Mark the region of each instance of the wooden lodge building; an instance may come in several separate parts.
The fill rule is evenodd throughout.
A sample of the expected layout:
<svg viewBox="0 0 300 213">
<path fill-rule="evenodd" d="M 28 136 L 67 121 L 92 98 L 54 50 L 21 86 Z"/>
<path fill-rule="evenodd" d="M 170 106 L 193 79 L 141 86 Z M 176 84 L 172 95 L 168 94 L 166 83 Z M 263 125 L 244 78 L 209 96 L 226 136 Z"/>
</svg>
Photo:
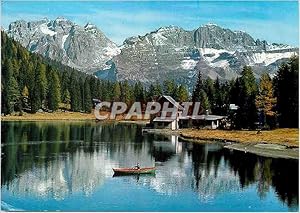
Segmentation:
<svg viewBox="0 0 300 213">
<path fill-rule="evenodd" d="M 190 115 L 184 116 L 182 114 L 184 108 L 170 96 L 163 95 L 157 100 L 162 106 L 160 111 L 154 115 L 151 116 L 150 120 L 151 126 L 155 129 L 169 129 L 174 130 L 182 128 L 190 128 L 194 127 L 197 128 L 216 129 L 220 126 L 221 122 L 225 121 L 226 116 L 211 115 L 206 112 L 206 114 L 194 116 Z M 163 104 L 167 102 L 168 104 L 168 108 L 176 108 L 177 112 L 173 114 L 173 116 L 171 112 L 163 112 Z M 160 116 L 164 114 L 166 116 Z"/>
<path fill-rule="evenodd" d="M 157 100 L 161 105 L 162 106 L 160 111 L 154 115 L 152 115 L 150 120 L 153 125 L 154 128 L 156 129 L 160 129 L 165 128 L 173 130 L 179 129 L 179 118 L 182 113 L 184 108 L 170 96 L 166 96 L 164 95 L 160 97 Z M 168 108 L 173 108 L 173 107 L 177 109 L 177 111 L 176 115 L 172 115 L 172 113 L 170 112 L 163 112 L 162 110 L 164 103 L 168 103 Z M 165 116 L 161 117 L 164 113 L 165 113 Z"/>
</svg>

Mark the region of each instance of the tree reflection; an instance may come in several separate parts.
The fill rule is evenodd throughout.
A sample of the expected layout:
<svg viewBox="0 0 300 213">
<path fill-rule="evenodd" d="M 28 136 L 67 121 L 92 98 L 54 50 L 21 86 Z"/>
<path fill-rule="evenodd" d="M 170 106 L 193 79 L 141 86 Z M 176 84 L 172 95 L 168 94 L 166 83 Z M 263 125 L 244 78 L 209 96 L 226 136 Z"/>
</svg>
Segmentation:
<svg viewBox="0 0 300 213">
<path fill-rule="evenodd" d="M 111 177 L 111 168 L 117 166 L 129 166 L 139 162 L 146 166 L 151 166 L 156 162 L 160 162 L 157 173 L 157 178 L 149 178 L 145 180 L 149 186 L 162 193 L 174 194 L 188 187 L 198 193 L 201 198 L 211 196 L 215 193 L 246 188 L 252 184 L 256 184 L 257 194 L 263 200 L 272 187 L 277 194 L 279 198 L 291 208 L 298 208 L 298 160 L 267 158 L 248 153 L 223 149 L 219 144 L 197 144 L 181 142 L 175 137 L 150 134 L 142 135 L 141 126 L 130 124 L 120 124 L 114 123 L 110 124 L 89 122 L 2 122 L 2 150 L 1 185 L 7 187 L 12 187 L 16 190 L 21 187 L 20 176 L 29 177 L 31 173 L 40 177 L 35 182 L 40 185 L 39 191 L 51 183 L 61 183 L 51 188 L 53 194 L 60 192 L 62 197 L 66 192 L 71 193 L 82 184 L 87 195 L 107 177 Z"/>
<path fill-rule="evenodd" d="M 213 165 L 218 168 L 222 159 L 224 159 L 226 165 L 239 177 L 239 181 L 242 189 L 250 185 L 250 184 L 257 183 L 257 193 L 260 198 L 264 199 L 271 186 L 275 188 L 274 189 L 282 201 L 286 203 L 289 207 L 296 208 L 298 207 L 298 166 L 298 161 L 296 160 L 269 158 L 259 156 L 249 153 L 224 149 L 217 150 L 213 152 L 205 151 L 205 145 L 200 145 L 194 144 L 192 151 L 194 166 L 194 175 L 197 188 L 200 180 L 206 178 L 201 176 L 202 173 L 199 171 L 205 170 L 207 175 L 209 173 Z M 214 170 L 218 173 L 218 169 Z"/>
</svg>

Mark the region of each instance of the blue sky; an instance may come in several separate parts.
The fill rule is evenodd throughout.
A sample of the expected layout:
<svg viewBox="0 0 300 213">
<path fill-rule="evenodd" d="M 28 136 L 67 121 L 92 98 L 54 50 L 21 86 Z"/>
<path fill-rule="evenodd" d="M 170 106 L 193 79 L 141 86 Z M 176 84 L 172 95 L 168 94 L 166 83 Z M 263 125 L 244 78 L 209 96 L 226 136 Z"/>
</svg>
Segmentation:
<svg viewBox="0 0 300 213">
<path fill-rule="evenodd" d="M 112 40 L 118 44 L 122 44 L 125 38 L 138 35 L 143 35 L 148 32 L 153 31 L 162 26 L 174 25 L 179 26 L 187 30 L 195 29 L 204 24 L 209 23 L 214 23 L 226 28 L 234 30 L 242 30 L 247 32 L 255 38 L 264 39 L 270 42 L 284 43 L 296 46 L 299 46 L 298 41 L 299 30 L 298 9 L 298 1 L 284 1 L 286 2 L 273 1 L 167 1 L 160 2 L 154 1 L 133 1 L 129 2 L 125 1 L 79 1 L 75 2 L 69 1 L 23 1 L 19 2 L 13 1 L 4 1 L 2 4 L 1 25 L 6 29 L 10 22 L 21 19 L 28 20 L 37 20 L 45 17 L 52 19 L 62 16 L 75 22 L 80 25 L 90 22 L 94 24 L 100 29 Z"/>
</svg>

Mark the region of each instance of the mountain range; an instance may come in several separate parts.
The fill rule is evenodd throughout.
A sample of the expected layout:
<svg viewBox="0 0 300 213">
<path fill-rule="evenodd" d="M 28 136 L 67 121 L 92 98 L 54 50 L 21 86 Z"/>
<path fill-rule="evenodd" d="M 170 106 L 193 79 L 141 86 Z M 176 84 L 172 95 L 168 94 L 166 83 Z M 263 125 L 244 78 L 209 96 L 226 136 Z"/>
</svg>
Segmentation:
<svg viewBox="0 0 300 213">
<path fill-rule="evenodd" d="M 119 80 L 140 81 L 147 85 L 154 82 L 172 79 L 190 86 L 195 82 L 197 73 L 201 70 L 203 76 L 214 79 L 229 80 L 240 75 L 243 66 L 247 65 L 252 67 L 257 78 L 266 71 L 273 77 L 279 64 L 294 55 L 298 55 L 298 47 L 293 47 L 285 44 L 269 43 L 264 40 L 255 39 L 247 33 L 242 31 L 234 31 L 212 24 L 207 24 L 191 31 L 175 26 L 162 27 L 154 31 L 141 36 L 128 37 L 120 47 L 106 37 L 102 31 L 89 22 L 84 26 L 80 26 L 64 18 L 60 17 L 54 20 L 45 19 L 27 22 L 23 20 L 12 22 L 6 31 L 8 35 L 18 41 L 31 52 L 35 52 L 87 73 L 95 75 L 100 78 L 112 80 Z"/>
</svg>

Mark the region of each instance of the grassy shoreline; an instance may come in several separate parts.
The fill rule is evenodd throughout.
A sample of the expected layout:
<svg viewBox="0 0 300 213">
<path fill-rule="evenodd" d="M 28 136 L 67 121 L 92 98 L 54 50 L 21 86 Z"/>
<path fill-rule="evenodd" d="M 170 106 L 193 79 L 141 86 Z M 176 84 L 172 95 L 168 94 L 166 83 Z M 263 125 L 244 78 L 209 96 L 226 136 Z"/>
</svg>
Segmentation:
<svg viewBox="0 0 300 213">
<path fill-rule="evenodd" d="M 298 129 L 278 129 L 266 131 L 262 131 L 258 135 L 257 131 L 239 130 L 203 130 L 189 129 L 180 130 L 180 136 L 187 139 L 206 140 L 216 140 L 226 142 L 245 143 L 249 144 L 266 143 L 283 145 L 289 147 L 299 147 L 299 135 Z"/>
<path fill-rule="evenodd" d="M 1 116 L 1 121 L 93 121 L 97 120 L 93 112 L 89 113 L 84 113 L 78 112 L 64 111 L 66 112 L 59 111 L 61 112 L 54 112 L 50 113 L 46 112 L 38 112 L 33 114 L 29 113 L 23 113 L 23 115 L 22 116 L 18 115 L 11 115 Z M 110 113 L 108 112 L 100 112 L 101 115 L 108 115 L 108 119 L 99 122 L 113 122 L 118 121 L 116 122 L 137 123 L 146 123 L 150 121 L 148 120 L 138 120 L 133 118 L 132 120 L 125 120 L 125 115 L 118 115 L 117 114 L 116 119 L 109 119 Z"/>
<path fill-rule="evenodd" d="M 25 112 L 22 116 L 16 115 L 11 115 L 1 116 L 1 121 L 39 121 L 58 120 L 95 120 L 95 117 L 93 113 L 89 113 L 71 112 L 56 112 L 50 113 L 44 112 L 40 113 L 38 112 L 34 114 L 26 113 Z"/>
<path fill-rule="evenodd" d="M 257 131 L 250 131 L 242 130 L 244 131 L 231 130 L 233 131 L 225 130 L 203 130 L 188 129 L 180 131 L 180 136 L 183 140 L 187 140 L 195 142 L 211 141 L 212 140 L 224 143 L 224 148 L 235 150 L 252 153 L 263 156 L 267 157 L 280 158 L 295 159 L 299 159 L 299 146 L 298 129 L 279 129 L 267 131 L 261 131 L 261 133 L 257 134 Z"/>
</svg>

